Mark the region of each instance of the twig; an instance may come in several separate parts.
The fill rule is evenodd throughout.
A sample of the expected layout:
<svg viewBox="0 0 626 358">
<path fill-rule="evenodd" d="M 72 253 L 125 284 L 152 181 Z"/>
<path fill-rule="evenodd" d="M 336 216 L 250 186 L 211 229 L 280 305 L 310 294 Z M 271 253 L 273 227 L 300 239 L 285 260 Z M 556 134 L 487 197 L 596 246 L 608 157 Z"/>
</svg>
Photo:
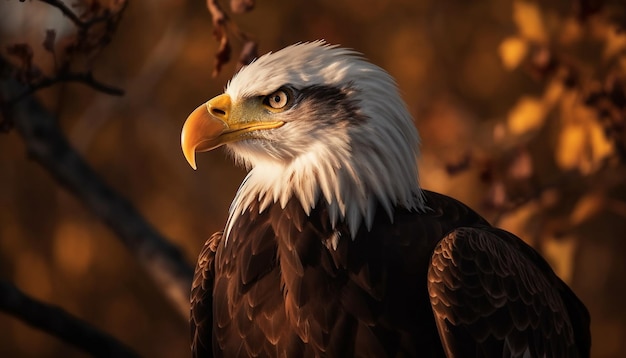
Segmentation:
<svg viewBox="0 0 626 358">
<path fill-rule="evenodd" d="M 54 43 L 56 35 L 56 31 L 48 29 L 43 46 L 46 51 L 52 54 L 56 70 L 55 75 L 48 77 L 43 75 L 41 70 L 33 63 L 33 51 L 30 45 L 25 43 L 14 44 L 7 47 L 7 54 L 16 58 L 22 64 L 17 69 L 12 67 L 13 76 L 19 78 L 24 82 L 29 84 L 29 88 L 12 98 L 7 100 L 13 103 L 41 89 L 49 87 L 59 83 L 70 82 L 77 82 L 87 85 L 96 90 L 107 94 L 119 96 L 123 95 L 124 91 L 95 79 L 89 65 L 85 71 L 73 72 L 69 70 L 69 60 L 65 61 L 61 69 L 58 68 L 57 59 Z M 82 53 L 90 59 L 105 46 L 109 43 L 129 1 L 123 0 L 116 10 L 94 6 L 90 7 L 84 16 L 87 20 L 84 20 L 60 0 L 38 0 L 57 8 L 74 23 L 79 30 L 74 42 L 65 49 L 66 54 Z M 93 26 L 100 22 L 105 22 L 105 27 L 97 27 L 97 31 L 91 31 Z M 6 68 L 4 59 L 0 64 Z"/>
<path fill-rule="evenodd" d="M 96 90 L 106 94 L 117 96 L 123 96 L 125 90 L 105 84 L 95 79 L 91 72 L 83 73 L 63 73 L 51 78 L 45 78 L 31 85 L 22 93 L 11 99 L 9 103 L 14 103 L 29 95 L 30 95 L 37 91 L 54 85 L 59 83 L 68 82 L 76 82 L 84 84 Z"/>
<path fill-rule="evenodd" d="M 188 317 L 189 305 L 188 297 L 193 273 L 193 269 L 185 260 L 180 250 L 157 232 L 137 211 L 132 204 L 102 181 L 98 175 L 71 146 L 57 124 L 58 120 L 51 114 L 33 96 L 28 96 L 8 107 L 4 104 L 3 115 L 8 116 L 26 144 L 28 154 L 47 170 L 55 179 L 78 198 L 113 230 L 166 295 L 175 305 L 184 317 Z M 13 98 L 16 93 L 22 93 L 26 91 L 23 84 L 12 78 L 0 83 L 3 94 L 0 98 Z M 0 57 L 0 65 L 10 66 Z"/>
<path fill-rule="evenodd" d="M 213 27 L 224 26 L 228 20 L 228 18 L 217 1 L 218 0 L 207 0 L 206 2 L 208 10 L 212 18 L 213 23 Z"/>
<path fill-rule="evenodd" d="M 110 20 L 111 18 L 110 14 L 106 14 L 102 16 L 94 17 L 87 21 L 83 21 L 80 17 L 60 0 L 38 0 L 57 8 L 67 17 L 79 28 L 84 29 L 90 27 L 96 23 Z M 126 5 L 126 1 L 123 5 L 125 7 Z"/>
<path fill-rule="evenodd" d="M 85 27 L 86 25 L 74 12 L 61 1 L 59 0 L 38 0 L 40 1 L 48 4 L 59 9 L 62 13 L 78 26 L 81 27 Z"/>
<path fill-rule="evenodd" d="M 147 106 L 153 99 L 157 83 L 174 62 L 179 54 L 189 30 L 187 24 L 187 15 L 189 10 L 184 10 L 177 14 L 171 14 L 174 19 L 165 30 L 163 35 L 145 58 L 145 62 L 140 67 L 139 71 L 124 84 L 125 91 L 133 94 L 133 100 L 128 109 L 139 106 Z M 88 116 L 89 120 L 78 122 L 67 135 L 70 140 L 79 151 L 87 146 L 95 134 L 99 132 L 101 128 L 120 104 L 115 98 L 102 96 L 98 96 L 92 103 L 81 112 Z M 169 151 L 164 151 L 177 161 L 180 160 L 179 154 Z M 160 140 L 153 144 L 161 145 Z M 80 135 L 73 135 L 73 133 L 80 133 Z"/>
<path fill-rule="evenodd" d="M 120 341 L 106 333 L 99 330 L 88 323 L 72 315 L 59 307 L 44 303 L 30 297 L 8 282 L 0 279 L 0 310 L 19 319 L 32 326 L 48 333 L 70 344 L 95 357 L 140 357 L 137 353 Z"/>
</svg>

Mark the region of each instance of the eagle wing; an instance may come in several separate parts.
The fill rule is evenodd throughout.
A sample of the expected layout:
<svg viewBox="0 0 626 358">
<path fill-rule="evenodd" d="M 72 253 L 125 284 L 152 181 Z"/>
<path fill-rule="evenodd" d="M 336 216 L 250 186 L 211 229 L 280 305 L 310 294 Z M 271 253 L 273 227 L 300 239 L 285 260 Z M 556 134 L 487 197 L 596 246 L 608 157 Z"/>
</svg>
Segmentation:
<svg viewBox="0 0 626 358">
<path fill-rule="evenodd" d="M 193 357 L 209 357 L 213 355 L 212 349 L 213 307 L 214 260 L 217 247 L 223 236 L 223 232 L 216 232 L 206 241 L 200 254 L 196 266 L 190 295 L 191 311 L 190 315 L 191 337 L 191 347 Z"/>
<path fill-rule="evenodd" d="M 428 274 L 428 288 L 431 302 L 440 337 L 448 357 L 474 356 L 495 357 L 588 357 L 590 348 L 589 315 L 586 309 L 573 293 L 552 271 L 547 263 L 532 248 L 510 233 L 491 227 L 472 228 L 463 227 L 455 230 L 438 243 L 432 256 Z"/>
</svg>

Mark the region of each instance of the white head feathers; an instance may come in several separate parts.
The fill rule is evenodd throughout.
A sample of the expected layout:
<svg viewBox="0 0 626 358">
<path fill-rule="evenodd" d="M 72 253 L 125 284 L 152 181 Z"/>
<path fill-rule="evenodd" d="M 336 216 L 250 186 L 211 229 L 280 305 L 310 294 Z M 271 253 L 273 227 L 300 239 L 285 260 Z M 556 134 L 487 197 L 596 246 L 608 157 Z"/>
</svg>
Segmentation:
<svg viewBox="0 0 626 358">
<path fill-rule="evenodd" d="M 237 142 L 227 144 L 227 149 L 250 169 L 233 202 L 226 230 L 228 234 L 234 222 L 253 200 L 261 202 L 260 211 L 272 203 L 280 203 L 283 207 L 292 196 L 297 197 L 307 213 L 323 199 L 329 209 L 333 225 L 345 220 L 354 238 L 362 222 L 370 229 L 376 208 L 380 204 L 391 217 L 396 206 L 412 209 L 423 209 L 423 200 L 419 186 L 416 159 L 418 152 L 419 139 L 411 117 L 401 99 L 394 81 L 383 69 L 366 61 L 356 52 L 317 41 L 293 45 L 274 53 L 268 53 L 242 69 L 229 83 L 225 92 L 232 98 L 233 103 L 252 97 L 267 95 L 282 87 L 288 87 L 300 94 L 299 101 L 290 109 L 281 114 L 286 125 L 263 133 L 264 138 Z"/>
</svg>

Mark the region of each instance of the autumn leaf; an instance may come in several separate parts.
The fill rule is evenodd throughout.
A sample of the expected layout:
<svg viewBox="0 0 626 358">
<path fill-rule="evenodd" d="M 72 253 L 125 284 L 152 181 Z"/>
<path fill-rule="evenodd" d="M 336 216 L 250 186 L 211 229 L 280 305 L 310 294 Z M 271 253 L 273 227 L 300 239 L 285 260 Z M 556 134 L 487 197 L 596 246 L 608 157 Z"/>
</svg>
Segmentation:
<svg viewBox="0 0 626 358">
<path fill-rule="evenodd" d="M 537 98 L 529 96 L 522 96 L 515 106 L 510 112 L 507 120 L 508 128 L 511 134 L 516 135 L 521 135 L 537 129 L 544 123 L 546 113 L 545 106 L 541 100 Z"/>
<path fill-rule="evenodd" d="M 560 132 L 558 146 L 556 152 L 556 163 L 564 170 L 569 170 L 578 167 L 583 157 L 585 140 L 586 135 L 584 125 L 573 123 L 565 126 Z"/>
<path fill-rule="evenodd" d="M 241 67 L 250 64 L 258 55 L 258 44 L 254 41 L 247 41 L 243 46 L 241 53 L 239 57 L 239 61 L 238 66 Z"/>
<path fill-rule="evenodd" d="M 231 0 L 230 3 L 231 11 L 234 13 L 243 13 L 248 12 L 254 9 L 255 4 L 255 0 Z"/>
<path fill-rule="evenodd" d="M 499 54 L 503 64 L 506 69 L 511 70 L 517 68 L 522 61 L 526 55 L 528 51 L 528 46 L 526 42 L 521 38 L 516 36 L 512 36 L 507 38 L 502 41 L 499 48 Z"/>
<path fill-rule="evenodd" d="M 540 10 L 537 4 L 528 1 L 518 0 L 513 3 L 513 13 L 514 21 L 517 26 L 521 36 L 529 40 L 540 43 L 544 43 L 547 39 L 546 30 L 544 26 L 542 15 Z"/>
<path fill-rule="evenodd" d="M 53 29 L 48 29 L 47 31 L 46 29 L 46 34 L 45 39 L 43 43 L 43 46 L 45 50 L 51 53 L 55 53 L 55 46 L 54 48 L 56 36 L 56 31 Z"/>
<path fill-rule="evenodd" d="M 230 42 L 226 34 L 222 34 L 220 38 L 220 44 L 218 49 L 215 55 L 216 60 L 214 69 L 212 75 L 214 77 L 218 75 L 223 65 L 227 63 L 230 60 L 231 52 Z"/>
</svg>

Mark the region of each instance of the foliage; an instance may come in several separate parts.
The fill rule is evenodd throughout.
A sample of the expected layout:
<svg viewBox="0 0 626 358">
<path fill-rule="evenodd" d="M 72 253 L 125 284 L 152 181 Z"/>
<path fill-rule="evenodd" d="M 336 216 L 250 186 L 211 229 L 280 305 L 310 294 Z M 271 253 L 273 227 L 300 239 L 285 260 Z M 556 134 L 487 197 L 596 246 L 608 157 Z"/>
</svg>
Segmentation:
<svg viewBox="0 0 626 358">
<path fill-rule="evenodd" d="M 231 0 L 229 13 L 217 1 L 179 2 L 80 1 L 78 8 L 61 1 L 48 0 L 27 2 L 9 1 L 0 4 L 2 57 L 12 62 L 0 73 L 30 87 L 9 97 L 3 91 L 1 128 L 9 132 L 0 139 L 0 274 L 36 298 L 56 304 L 96 325 L 148 356 L 177 356 L 188 347 L 187 328 L 158 284 L 147 283 L 145 271 L 138 270 L 136 256 L 127 254 L 96 219 L 103 211 L 88 212 L 35 165 L 27 162 L 24 148 L 31 148 L 12 128 L 10 107 L 36 97 L 71 144 L 108 184 L 133 203 L 142 214 L 185 252 L 191 263 L 209 234 L 223 227 L 228 205 L 243 175 L 221 153 L 202 155 L 199 174 L 188 169 L 179 149 L 180 128 L 189 111 L 219 92 L 236 69 L 257 55 L 296 42 L 322 38 L 356 49 L 394 75 L 422 134 L 421 180 L 424 187 L 449 194 L 473 206 L 494 223 L 518 234 L 544 254 L 562 278 L 568 281 L 592 311 L 593 357 L 618 357 L 625 349 L 626 313 L 621 304 L 626 296 L 621 280 L 626 271 L 624 233 L 626 226 L 626 7 L 621 0 L 562 0 L 546 2 L 526 0 L 490 0 L 477 2 L 450 0 L 372 0 L 365 7 L 361 0 L 303 2 Z M 16 321 L 0 316 L 0 324 L 8 333 L 0 338 L 0 355 L 66 356 L 73 353 L 64 345 L 28 329 Z M 234 50 L 240 53 L 238 61 L 230 61 Z"/>
</svg>

